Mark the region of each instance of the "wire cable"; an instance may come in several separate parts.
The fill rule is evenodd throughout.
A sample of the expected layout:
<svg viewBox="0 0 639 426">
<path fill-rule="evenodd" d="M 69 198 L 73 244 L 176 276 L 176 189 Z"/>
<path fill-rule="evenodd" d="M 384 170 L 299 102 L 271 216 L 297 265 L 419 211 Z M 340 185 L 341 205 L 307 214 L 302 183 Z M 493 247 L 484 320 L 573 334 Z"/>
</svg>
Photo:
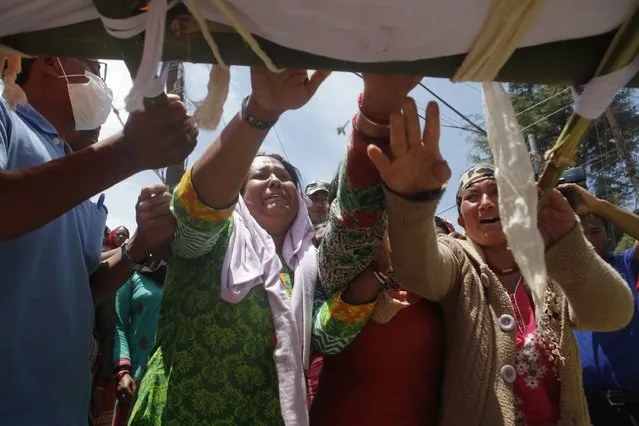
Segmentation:
<svg viewBox="0 0 639 426">
<path fill-rule="evenodd" d="M 521 129 L 522 132 L 527 129 L 535 125 L 560 112 L 561 112 L 572 105 L 573 104 L 569 104 L 541 118 L 529 125 Z"/>
<path fill-rule="evenodd" d="M 543 104 L 549 100 L 569 90 L 571 88 L 567 88 L 550 96 L 537 103 L 526 109 L 520 112 L 515 114 L 516 117 L 529 111 Z"/>
<path fill-rule="evenodd" d="M 286 160 L 290 162 L 290 160 L 285 149 L 281 139 L 275 125 L 272 128 L 276 136 L 283 153 L 286 159 Z"/>
<path fill-rule="evenodd" d="M 484 136 L 488 136 L 485 130 L 476 124 L 471 120 L 434 92 L 422 83 L 420 82 L 417 84 L 424 89 L 443 104 L 446 106 L 480 133 Z M 362 74 L 355 72 L 351 72 L 362 79 L 363 79 Z"/>
</svg>

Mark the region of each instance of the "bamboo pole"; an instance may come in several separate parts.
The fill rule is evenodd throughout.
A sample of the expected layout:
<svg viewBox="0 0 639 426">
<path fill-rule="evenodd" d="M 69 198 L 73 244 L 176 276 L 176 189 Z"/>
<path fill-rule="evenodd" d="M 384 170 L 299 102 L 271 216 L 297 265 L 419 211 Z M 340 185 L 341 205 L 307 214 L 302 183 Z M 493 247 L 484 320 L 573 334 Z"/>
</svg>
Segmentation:
<svg viewBox="0 0 639 426">
<path fill-rule="evenodd" d="M 581 142 L 586 137 L 594 121 L 572 113 L 553 148 L 547 152 L 546 156 L 549 161 L 539 181 L 541 192 L 540 198 L 542 203 L 550 190 L 556 186 L 564 170 L 573 163 Z M 637 7 L 632 15 L 618 30 L 611 42 L 596 71 L 593 76 L 604 75 L 622 68 L 629 64 L 639 53 L 639 7 Z"/>
<path fill-rule="evenodd" d="M 593 76 L 614 35 L 614 31 L 606 34 L 580 39 L 562 41 L 517 49 L 497 75 L 496 81 L 563 85 L 582 84 Z M 114 39 L 106 33 L 101 22 L 97 20 L 54 29 L 20 34 L 0 38 L 1 43 L 30 55 L 97 58 L 126 60 L 142 50 L 143 36 L 130 41 Z M 287 48 L 257 37 L 259 43 L 278 66 L 285 68 L 329 69 L 339 71 L 413 74 L 434 77 L 450 78 L 464 60 L 465 54 L 414 61 L 363 63 L 333 59 Z M 171 10 L 168 17 L 163 59 L 200 63 L 215 63 L 210 50 L 199 31 L 190 30 L 180 33 L 172 28 L 183 13 Z M 263 64 L 246 45 L 238 34 L 221 24 L 209 23 L 222 54 L 228 64 L 250 66 Z M 95 0 L 101 3 L 123 4 L 124 0 Z M 639 75 L 630 82 L 629 87 L 639 87 Z"/>
</svg>

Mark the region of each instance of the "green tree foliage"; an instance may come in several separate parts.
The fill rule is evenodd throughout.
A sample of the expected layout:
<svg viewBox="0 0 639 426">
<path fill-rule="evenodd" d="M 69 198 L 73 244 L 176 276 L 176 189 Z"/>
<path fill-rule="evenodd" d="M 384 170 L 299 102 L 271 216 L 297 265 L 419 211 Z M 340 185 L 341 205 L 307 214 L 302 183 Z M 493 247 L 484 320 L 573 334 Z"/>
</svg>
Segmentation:
<svg viewBox="0 0 639 426">
<path fill-rule="evenodd" d="M 527 84 L 509 84 L 508 88 L 518 120 L 524 135 L 534 134 L 541 156 L 554 145 L 572 111 L 572 92 L 564 87 Z M 577 164 L 586 165 L 589 188 L 599 197 L 614 203 L 634 209 L 636 200 L 632 187 L 627 176 L 625 164 L 620 160 L 611 129 L 603 115 L 593 126 L 591 131 L 582 143 L 577 159 Z M 622 90 L 613 103 L 619 125 L 623 133 L 627 147 L 634 159 L 639 143 L 639 119 L 633 92 L 629 90 Z M 491 157 L 488 140 L 473 133 L 469 136 L 473 146 L 472 157 L 474 161 L 490 161 Z"/>
<path fill-rule="evenodd" d="M 622 238 L 621 238 L 616 246 L 615 251 L 615 253 L 622 253 L 633 246 L 634 245 L 636 240 L 625 233 Z"/>
</svg>

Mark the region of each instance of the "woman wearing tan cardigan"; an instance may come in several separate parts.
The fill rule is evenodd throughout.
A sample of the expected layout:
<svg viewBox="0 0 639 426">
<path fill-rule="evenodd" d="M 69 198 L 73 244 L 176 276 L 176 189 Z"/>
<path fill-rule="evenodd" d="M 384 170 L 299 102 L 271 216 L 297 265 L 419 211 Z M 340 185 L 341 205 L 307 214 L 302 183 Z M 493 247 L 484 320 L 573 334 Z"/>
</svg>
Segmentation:
<svg viewBox="0 0 639 426">
<path fill-rule="evenodd" d="M 376 145 L 369 145 L 368 153 L 385 182 L 392 262 L 397 279 L 411 292 L 442 304 L 445 334 L 445 369 L 440 423 L 445 426 L 500 425 L 589 425 L 588 413 L 583 394 L 580 364 L 572 330 L 577 329 L 611 331 L 624 327 L 633 314 L 633 300 L 628 288 L 619 275 L 597 255 L 585 238 L 567 201 L 558 191 L 553 190 L 539 213 L 539 228 L 545 243 L 549 281 L 543 318 L 535 318 L 531 297 L 507 244 L 499 218 L 498 200 L 493 165 L 474 166 L 462 176 L 457 194 L 459 224 L 466 230 L 466 237 L 437 236 L 433 220 L 438 201 L 450 176 L 450 170 L 439 151 L 439 113 L 436 103 L 428 104 L 426 121 L 428 125 L 421 136 L 416 107 L 412 99 L 406 99 L 401 111 L 391 115 L 391 155 L 387 156 Z"/>
</svg>

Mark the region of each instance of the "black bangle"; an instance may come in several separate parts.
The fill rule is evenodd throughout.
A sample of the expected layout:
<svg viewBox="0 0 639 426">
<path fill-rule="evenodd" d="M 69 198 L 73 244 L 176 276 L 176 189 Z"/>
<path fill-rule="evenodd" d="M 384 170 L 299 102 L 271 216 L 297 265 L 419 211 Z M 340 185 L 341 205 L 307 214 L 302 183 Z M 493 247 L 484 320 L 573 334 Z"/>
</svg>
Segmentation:
<svg viewBox="0 0 639 426">
<path fill-rule="evenodd" d="M 250 114 L 247 107 L 249 96 L 246 96 L 243 100 L 241 104 L 241 108 L 240 117 L 248 123 L 253 127 L 260 129 L 267 130 L 273 127 L 277 123 L 278 119 L 268 122 L 263 121 L 259 120 Z"/>
<path fill-rule="evenodd" d="M 356 126 L 354 121 L 352 126 L 354 132 L 358 137 L 358 138 L 370 145 L 375 145 L 383 149 L 384 148 L 389 146 L 390 142 L 390 136 L 382 137 L 375 137 L 367 135 L 360 130 Z"/>
<path fill-rule="evenodd" d="M 440 200 L 444 193 L 446 189 L 446 185 L 436 189 L 425 191 L 420 192 L 413 194 L 401 194 L 394 191 L 384 183 L 384 187 L 390 192 L 406 200 L 415 202 L 436 201 Z"/>
</svg>

